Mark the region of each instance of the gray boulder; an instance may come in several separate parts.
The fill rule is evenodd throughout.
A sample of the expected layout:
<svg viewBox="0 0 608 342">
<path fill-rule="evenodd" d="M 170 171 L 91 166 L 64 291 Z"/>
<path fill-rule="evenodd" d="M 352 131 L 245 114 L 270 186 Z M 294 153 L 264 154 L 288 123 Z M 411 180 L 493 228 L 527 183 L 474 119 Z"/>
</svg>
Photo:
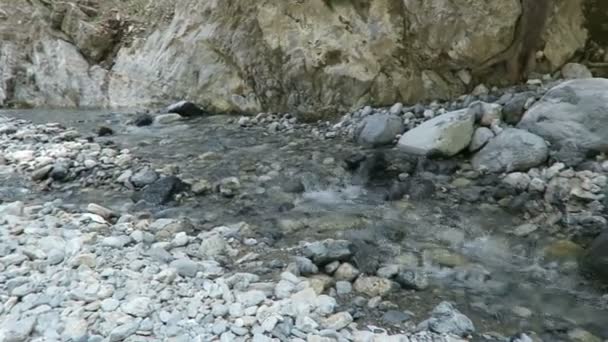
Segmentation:
<svg viewBox="0 0 608 342">
<path fill-rule="evenodd" d="M 549 151 L 546 143 L 541 137 L 520 129 L 508 128 L 503 131 L 485 145 L 480 151 L 476 153 L 472 160 L 473 167 L 477 170 L 485 170 L 496 173 L 518 171 L 526 171 L 531 168 L 539 165 L 543 163 L 547 160 Z"/>
<path fill-rule="evenodd" d="M 585 254 L 582 260 L 583 268 L 599 280 L 608 285 L 608 231 L 605 231 L 597 237 L 593 242 Z"/>
<path fill-rule="evenodd" d="M 578 63 L 568 63 L 563 66 L 561 70 L 562 76 L 566 79 L 579 79 L 592 78 L 593 76 L 592 74 L 586 66 Z"/>
<path fill-rule="evenodd" d="M 398 144 L 399 149 L 405 152 L 419 155 L 452 156 L 458 153 L 464 149 L 470 144 L 474 130 L 474 125 L 476 117 L 474 112 L 468 109 L 464 109 L 447 113 L 427 121 L 415 128 L 403 134 Z"/>
<path fill-rule="evenodd" d="M 461 313 L 448 302 L 443 302 L 434 308 L 429 319 L 419 324 L 418 330 L 429 330 L 436 333 L 443 334 L 452 334 L 464 337 L 469 335 L 475 332 L 475 328 L 472 322 L 468 317 Z"/>
<path fill-rule="evenodd" d="M 560 155 L 567 155 L 569 159 L 578 160 L 572 156 L 573 151 L 580 155 L 581 159 L 590 152 L 608 152 L 608 79 L 598 78 L 591 79 L 578 79 L 565 82 L 553 88 L 524 115 L 518 126 L 544 138 L 550 142 L 552 150 L 556 152 L 556 158 L 560 159 Z M 564 153 L 558 153 L 563 149 Z"/>
<path fill-rule="evenodd" d="M 392 143 L 396 136 L 397 135 L 402 133 L 405 129 L 402 119 L 396 115 L 380 114 L 375 114 L 370 116 L 365 117 L 357 128 L 356 137 L 356 141 L 360 144 L 364 145 L 377 146 L 384 145 Z"/>
</svg>

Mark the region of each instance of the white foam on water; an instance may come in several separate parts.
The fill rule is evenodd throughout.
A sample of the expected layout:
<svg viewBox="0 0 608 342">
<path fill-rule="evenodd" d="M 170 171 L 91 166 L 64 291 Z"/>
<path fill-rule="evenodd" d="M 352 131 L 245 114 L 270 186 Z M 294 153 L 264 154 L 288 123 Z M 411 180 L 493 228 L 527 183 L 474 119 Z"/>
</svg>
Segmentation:
<svg viewBox="0 0 608 342">
<path fill-rule="evenodd" d="M 302 202 L 314 203 L 324 205 L 336 205 L 350 203 L 354 200 L 364 195 L 365 191 L 360 186 L 348 186 L 344 188 L 334 189 L 316 190 L 304 192 L 301 199 Z"/>
</svg>

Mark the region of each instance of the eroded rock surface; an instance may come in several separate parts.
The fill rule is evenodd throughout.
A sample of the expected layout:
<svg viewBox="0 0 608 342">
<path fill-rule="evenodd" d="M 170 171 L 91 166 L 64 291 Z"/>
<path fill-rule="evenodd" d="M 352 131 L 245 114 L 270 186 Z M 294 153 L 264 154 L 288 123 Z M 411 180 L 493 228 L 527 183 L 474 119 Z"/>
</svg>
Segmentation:
<svg viewBox="0 0 608 342">
<path fill-rule="evenodd" d="M 175 2 L 161 1 L 141 9 L 134 1 L 87 2 L 87 5 L 53 1 L 31 4 L 18 4 L 8 0 L 1 0 L 3 15 L 0 24 L 0 104 L 69 107 L 162 107 L 176 100 L 187 99 L 211 112 L 228 112 L 291 111 L 313 118 L 352 110 L 364 104 L 380 105 L 436 98 L 447 98 L 464 92 L 467 85 L 455 71 L 470 68 L 500 53 L 510 44 L 520 11 L 519 0 L 493 2 L 481 1 L 431 2 L 380 0 L 369 4 L 315 0 L 303 3 L 272 0 L 260 2 L 241 1 L 233 2 L 180 0 Z M 579 48 L 585 45 L 586 34 L 582 27 L 583 17 L 580 1 L 561 1 L 557 4 L 546 33 L 545 55 L 551 68 L 558 68 Z"/>
</svg>

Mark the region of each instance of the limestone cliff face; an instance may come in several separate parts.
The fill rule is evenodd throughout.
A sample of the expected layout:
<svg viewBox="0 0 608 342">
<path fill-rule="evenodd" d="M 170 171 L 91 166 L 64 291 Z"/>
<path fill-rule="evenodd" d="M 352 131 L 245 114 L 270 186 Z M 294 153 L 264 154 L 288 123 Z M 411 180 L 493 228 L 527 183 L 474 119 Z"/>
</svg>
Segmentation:
<svg viewBox="0 0 608 342">
<path fill-rule="evenodd" d="M 515 26 L 521 10 L 519 0 L 486 1 L 482 0 L 373 0 L 300 0 L 296 1 L 274 0 L 205 0 L 155 1 L 164 5 L 162 21 L 155 17 L 136 25 L 122 9 L 112 12 L 93 1 L 68 2 L 0 0 L 0 104 L 7 103 L 61 107 L 156 107 L 181 98 L 191 100 L 213 111 L 231 112 L 288 111 L 319 117 L 349 110 L 365 104 L 378 105 L 454 96 L 464 92 L 467 86 L 456 74 L 461 70 L 477 65 L 506 49 L 512 40 Z M 546 34 L 545 57 L 550 68 L 561 66 L 587 39 L 583 27 L 582 0 L 559 0 Z"/>
</svg>

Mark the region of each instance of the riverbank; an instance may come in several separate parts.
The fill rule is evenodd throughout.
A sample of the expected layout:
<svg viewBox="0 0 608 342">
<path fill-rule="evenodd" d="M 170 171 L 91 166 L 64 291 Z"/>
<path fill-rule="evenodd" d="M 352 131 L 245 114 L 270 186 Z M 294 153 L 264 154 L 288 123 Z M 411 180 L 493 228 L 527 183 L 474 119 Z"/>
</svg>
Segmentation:
<svg viewBox="0 0 608 342">
<path fill-rule="evenodd" d="M 409 107 L 398 104 L 389 108 L 362 108 L 336 122 L 301 123 L 290 115 L 268 113 L 243 118 L 225 116 L 182 118 L 168 113 L 152 118 L 150 126 L 134 126 L 134 115 L 105 112 L 55 112 L 53 121 L 45 110 L 2 113 L 7 117 L 0 124 L 2 213 L 0 334 L 5 340 L 266 340 L 354 341 L 386 340 L 386 334 L 403 341 L 595 341 L 605 337 L 607 301 L 602 288 L 583 276 L 578 260 L 588 245 L 604 228 L 605 160 L 600 153 L 573 166 L 548 144 L 545 159 L 534 157 L 535 165 L 527 169 L 488 171 L 488 164 L 476 156 L 488 146 L 500 151 L 516 151 L 512 145 L 497 147 L 491 142 L 515 127 L 508 124 L 504 112 L 521 117 L 557 85 L 552 81 L 529 85 L 524 90 L 479 90 L 479 93 L 450 102 L 438 102 Z M 411 146 L 407 135 L 430 126 L 424 124 L 464 109 L 475 108 L 471 118 L 464 117 L 465 124 L 443 125 L 442 135 L 454 130 L 471 133 L 469 143 L 458 140 L 443 150 L 443 143 L 430 148 L 444 154 L 438 158 L 419 158 L 392 146 Z M 471 148 L 474 135 L 481 129 L 490 131 L 485 142 Z M 456 142 L 465 146 L 450 157 Z M 511 158 L 525 157 L 529 164 L 529 154 L 509 154 Z"/>
</svg>

